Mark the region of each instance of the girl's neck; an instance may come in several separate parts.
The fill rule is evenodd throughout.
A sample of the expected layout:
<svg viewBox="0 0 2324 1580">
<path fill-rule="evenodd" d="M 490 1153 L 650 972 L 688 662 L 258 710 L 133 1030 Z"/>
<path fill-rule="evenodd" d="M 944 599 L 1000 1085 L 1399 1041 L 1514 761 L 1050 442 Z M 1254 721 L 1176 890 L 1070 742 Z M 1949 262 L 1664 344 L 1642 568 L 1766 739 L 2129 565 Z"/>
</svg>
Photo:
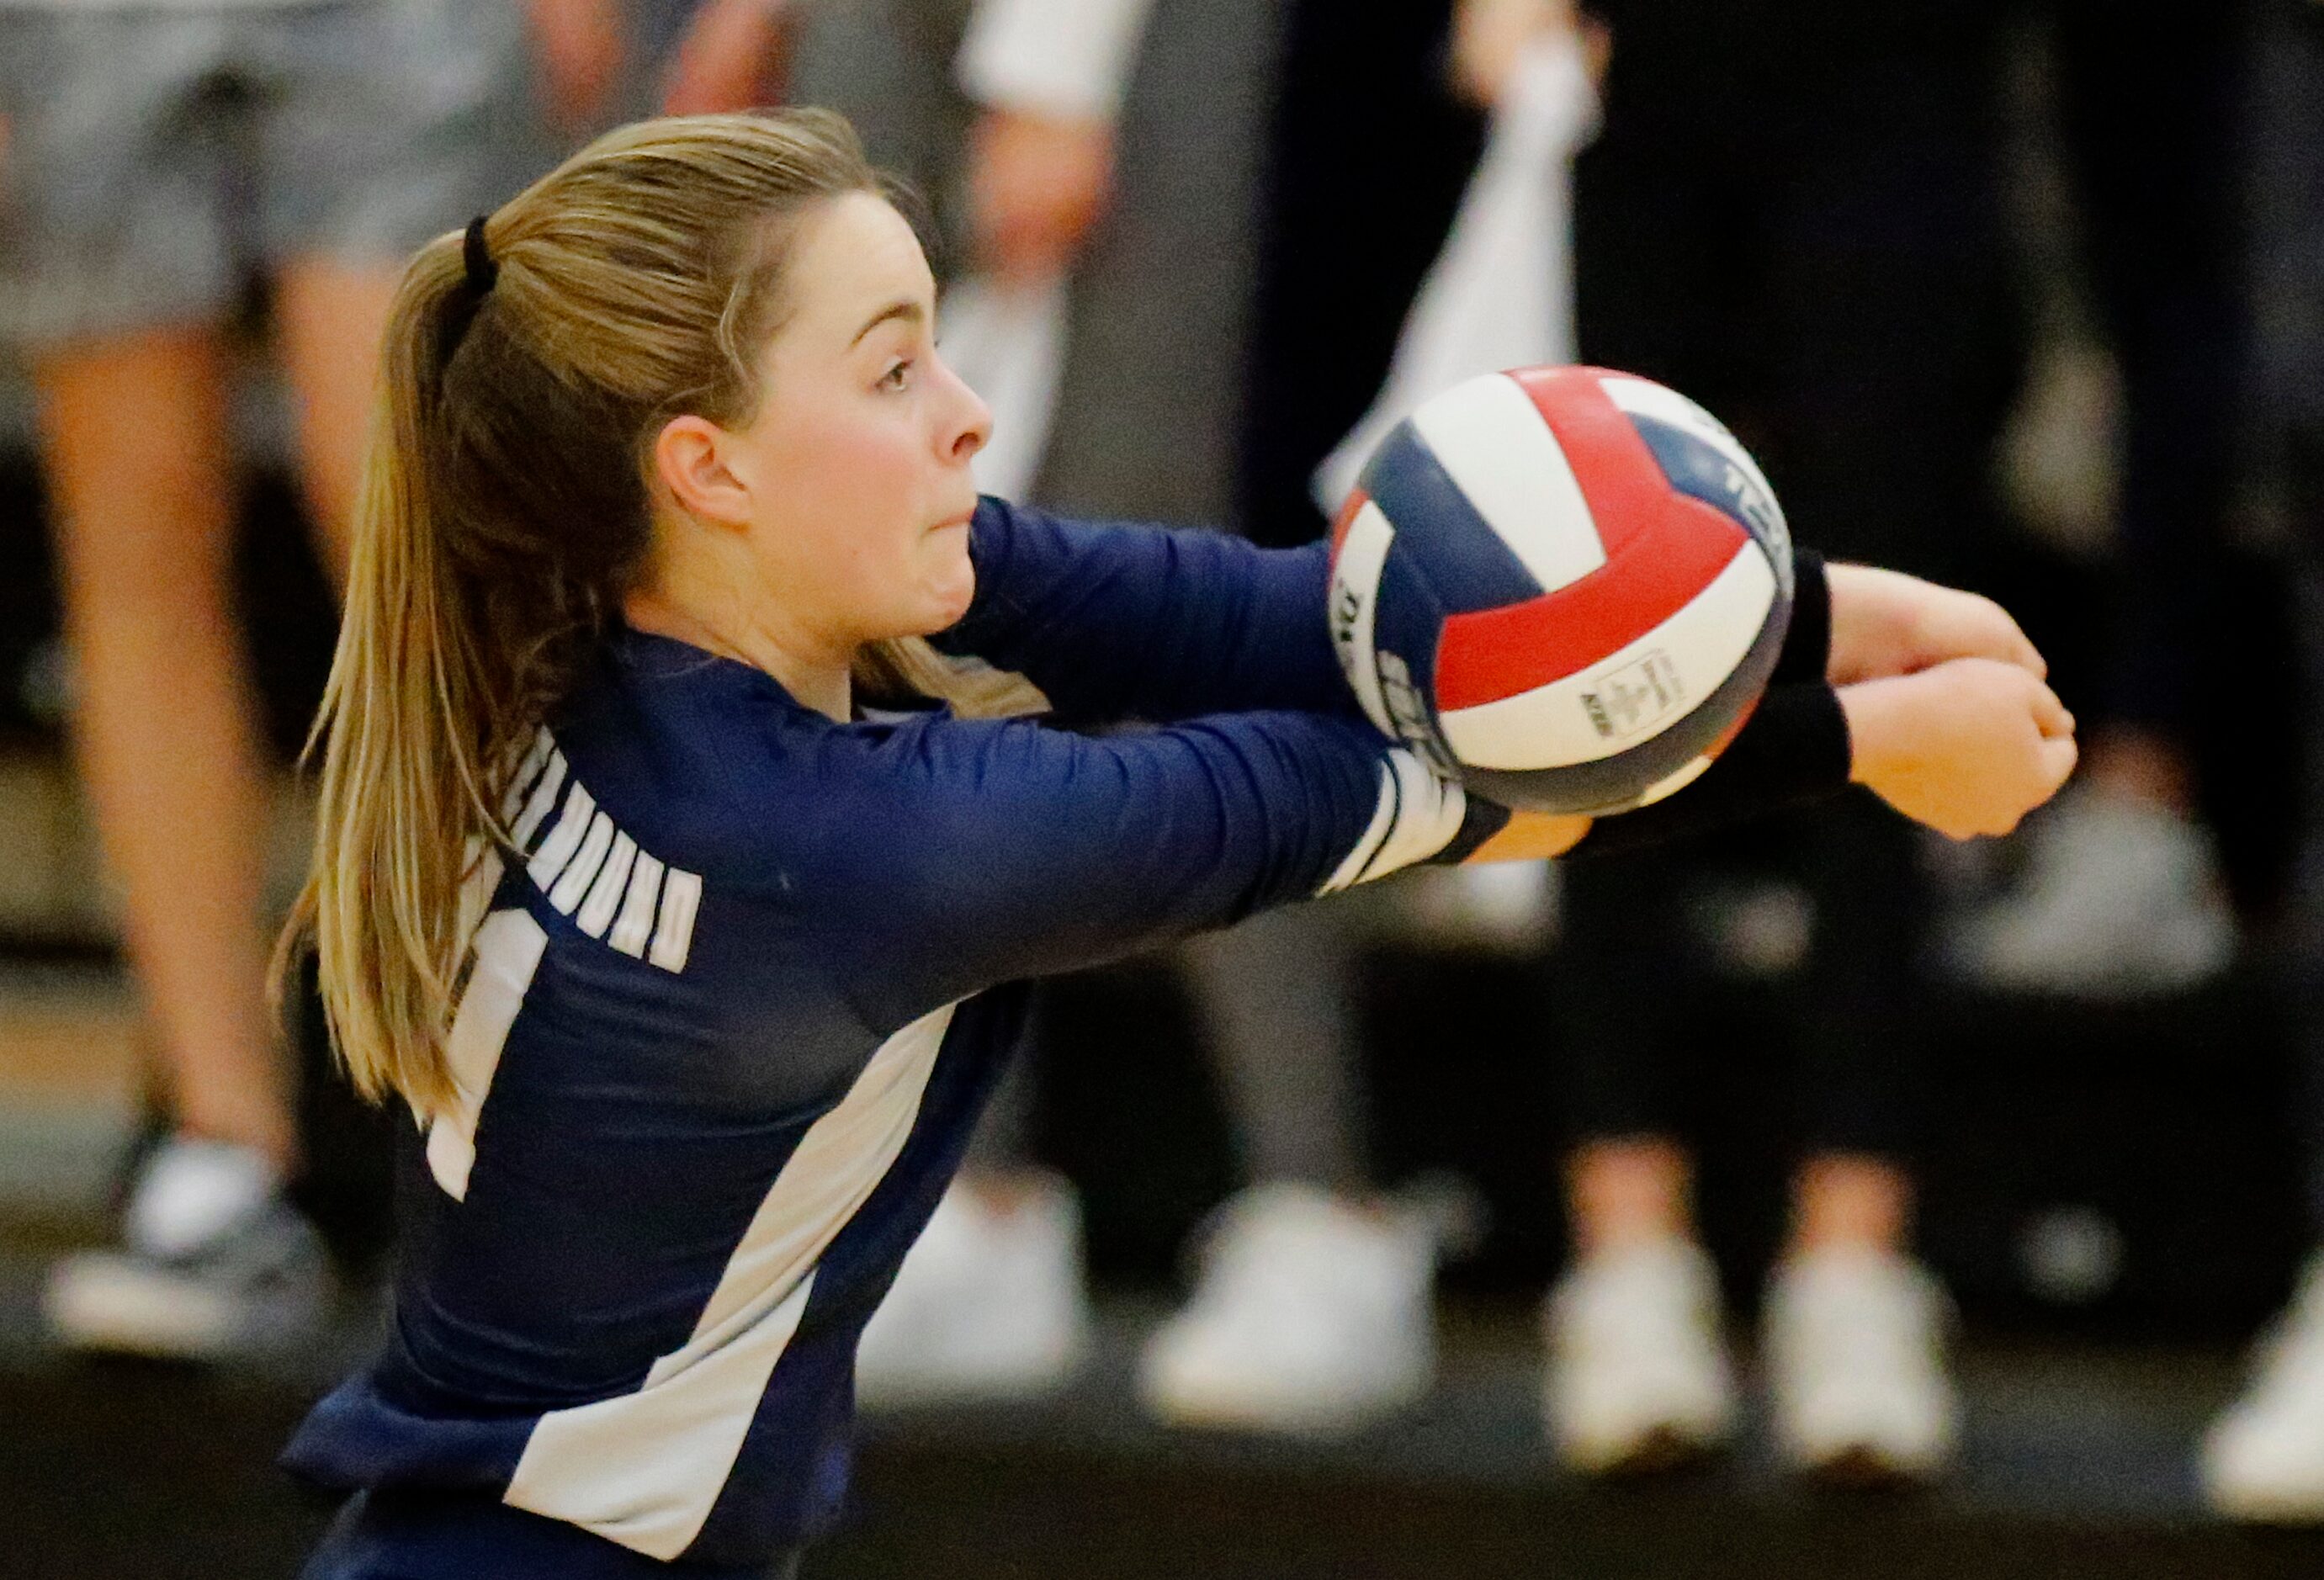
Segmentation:
<svg viewBox="0 0 2324 1580">
<path fill-rule="evenodd" d="M 623 618 L 632 629 L 676 639 L 761 670 L 774 678 L 798 703 L 843 723 L 852 717 L 852 657 L 817 650 L 816 645 L 786 636 L 768 621 L 750 620 L 715 620 L 660 590 L 641 588 L 623 599 Z"/>
</svg>

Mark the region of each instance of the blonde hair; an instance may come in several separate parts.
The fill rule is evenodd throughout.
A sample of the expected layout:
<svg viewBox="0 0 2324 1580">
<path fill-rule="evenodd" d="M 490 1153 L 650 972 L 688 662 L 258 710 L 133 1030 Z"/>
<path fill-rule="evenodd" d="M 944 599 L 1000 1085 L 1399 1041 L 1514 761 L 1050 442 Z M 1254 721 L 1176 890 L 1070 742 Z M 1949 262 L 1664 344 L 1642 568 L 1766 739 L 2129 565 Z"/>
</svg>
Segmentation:
<svg viewBox="0 0 2324 1580">
<path fill-rule="evenodd" d="M 393 1090 L 425 1114 L 454 1095 L 444 1048 L 464 960 L 458 891 L 486 850 L 508 845 L 498 804 L 523 745 L 566 693 L 644 565 L 650 531 L 646 460 L 654 434 L 686 412 L 730 426 L 748 421 L 759 398 L 752 357 L 783 318 L 785 260 L 804 220 L 823 203 L 855 191 L 888 193 L 844 119 L 825 111 L 647 121 L 607 133 L 496 212 L 481 227 L 493 273 L 476 279 L 456 231 L 429 243 L 408 264 L 393 300 L 355 519 L 346 617 L 309 754 L 321 753 L 319 815 L 310 873 L 276 959 L 277 992 L 300 942 L 312 933 L 333 1044 L 357 1089 L 374 1100 Z M 1022 694 L 987 675 L 966 675 L 917 639 L 867 649 L 858 668 L 868 688 L 947 696 L 974 712 L 1021 712 Z"/>
</svg>

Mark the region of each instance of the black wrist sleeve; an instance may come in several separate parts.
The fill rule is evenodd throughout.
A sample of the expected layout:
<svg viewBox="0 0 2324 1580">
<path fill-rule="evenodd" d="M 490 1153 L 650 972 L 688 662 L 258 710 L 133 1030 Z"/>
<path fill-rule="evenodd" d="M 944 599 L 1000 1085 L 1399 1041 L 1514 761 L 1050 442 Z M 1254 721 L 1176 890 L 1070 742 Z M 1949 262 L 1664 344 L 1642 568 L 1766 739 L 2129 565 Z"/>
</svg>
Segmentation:
<svg viewBox="0 0 2324 1580">
<path fill-rule="evenodd" d="M 1756 815 L 1836 795 L 1849 785 L 1851 759 L 1845 715 L 1824 677 L 1829 666 L 1831 624 L 1829 584 L 1823 557 L 1812 549 L 1794 551 L 1794 593 L 1791 620 L 1766 691 L 1752 718 L 1714 765 L 1694 784 L 1655 805 L 1598 822 L 1571 854 L 1590 857 L 1658 844 L 1748 820 Z M 1471 794 L 1462 829 L 1428 864 L 1454 865 L 1465 860 L 1511 820 L 1508 810 Z"/>
<path fill-rule="evenodd" d="M 1828 675 L 1832 629 L 1830 590 L 1825 563 L 1821 554 L 1810 548 L 1794 549 L 1794 593 L 1790 623 L 1769 684 L 1820 682 Z"/>
<path fill-rule="evenodd" d="M 1455 866 L 1467 861 L 1478 849 L 1507 827 L 1514 816 L 1508 809 L 1471 793 L 1467 797 L 1462 826 L 1448 844 L 1420 865 Z"/>
<path fill-rule="evenodd" d="M 1597 857 L 1667 842 L 1735 824 L 1766 813 L 1835 796 L 1850 783 L 1851 750 L 1846 719 L 1836 691 L 1820 680 L 1769 687 L 1755 713 L 1718 759 L 1694 783 L 1653 805 L 1596 822 L 1569 856 Z"/>
</svg>

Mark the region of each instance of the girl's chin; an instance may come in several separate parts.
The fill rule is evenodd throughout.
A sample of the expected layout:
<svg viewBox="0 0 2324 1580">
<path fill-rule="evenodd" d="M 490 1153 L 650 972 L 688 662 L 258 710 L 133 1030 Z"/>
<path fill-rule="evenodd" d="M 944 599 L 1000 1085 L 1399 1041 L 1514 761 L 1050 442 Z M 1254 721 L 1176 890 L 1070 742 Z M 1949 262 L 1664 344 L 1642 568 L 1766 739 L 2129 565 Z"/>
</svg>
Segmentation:
<svg viewBox="0 0 2324 1580">
<path fill-rule="evenodd" d="M 931 636 L 951 628 L 965 617 L 973 602 L 975 588 L 973 572 L 964 563 L 957 574 L 949 574 L 932 579 L 924 585 L 920 603 L 923 617 L 914 623 L 919 628 L 911 634 Z"/>
<path fill-rule="evenodd" d="M 970 581 L 964 583 L 954 594 L 943 602 L 945 611 L 936 630 L 947 629 L 964 619 L 969 611 L 973 599 L 973 582 Z"/>
<path fill-rule="evenodd" d="M 964 617 L 973 602 L 976 587 L 974 569 L 967 550 L 967 537 L 964 528 L 957 537 L 958 547 L 943 570 L 935 580 L 931 589 L 936 600 L 950 611 L 945 622 L 946 627 Z"/>
</svg>

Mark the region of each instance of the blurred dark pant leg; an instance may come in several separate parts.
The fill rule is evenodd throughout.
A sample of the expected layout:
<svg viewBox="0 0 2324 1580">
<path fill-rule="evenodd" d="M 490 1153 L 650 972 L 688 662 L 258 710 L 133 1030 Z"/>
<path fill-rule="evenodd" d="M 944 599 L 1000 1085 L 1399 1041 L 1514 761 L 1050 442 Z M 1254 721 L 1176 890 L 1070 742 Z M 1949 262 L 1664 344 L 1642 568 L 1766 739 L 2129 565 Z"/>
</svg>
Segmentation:
<svg viewBox="0 0 2324 1580">
<path fill-rule="evenodd" d="M 1811 910 L 1810 948 L 1791 989 L 1796 1032 L 1794 1104 L 1802 1155 L 1839 1153 L 1877 1156 L 1907 1167 L 1918 1161 L 1924 1145 L 1929 1098 L 1924 1017 L 1914 1013 L 1914 968 L 1929 905 L 1916 830 L 1861 791 L 1771 831 L 1791 852 Z"/>
<path fill-rule="evenodd" d="M 1574 179 L 1575 294 L 1579 350 L 1584 362 L 1636 372 L 1685 391 L 1758 443 L 1741 409 L 1758 376 L 1745 349 L 1758 263 L 1746 245 L 1750 212 L 1701 120 L 1665 97 L 1687 72 L 1658 46 L 1663 35 L 1649 18 L 1633 51 L 1635 13 L 1617 21 L 1618 41 L 1606 87 L 1608 119 L 1600 138 L 1577 158 Z M 1568 1055 L 1560 1070 L 1563 1101 L 1573 1143 L 1679 1134 L 1688 1128 L 1679 1065 L 1688 1009 L 1702 992 L 1707 964 L 1688 918 L 1714 842 L 1695 842 L 1606 860 L 1580 858 L 1565 864 L 1554 998 Z"/>
<path fill-rule="evenodd" d="M 1038 1046 L 1038 1034 L 1007 1064 L 973 1132 L 964 1157 L 964 1173 L 1003 1176 L 1038 1166 L 1033 1144 L 1033 1115 L 1038 1091 L 1035 1061 Z"/>
<path fill-rule="evenodd" d="M 2258 311 L 2270 330 L 2256 367 L 2263 438 L 2297 536 L 2303 705 L 2302 848 L 2293 873 L 2282 957 L 2290 992 L 2305 1150 L 2304 1172 L 2311 1232 L 2324 1244 L 2324 127 L 2312 110 L 2324 87 L 2324 19 L 2311 7 L 2285 0 L 2266 11 L 2256 105 L 2255 236 Z"/>
<path fill-rule="evenodd" d="M 970 10 L 967 0 L 851 0 L 800 8 L 785 87 L 790 103 L 834 109 L 848 117 L 875 165 L 904 180 L 933 222 L 931 257 L 940 279 L 953 277 L 965 265 L 965 219 L 960 200 L 964 143 L 976 109 L 958 87 L 952 69 Z"/>
<path fill-rule="evenodd" d="M 1598 138 L 1577 155 L 1573 179 L 1573 262 L 1578 351 L 1582 362 L 1633 372 L 1678 388 L 1735 427 L 1748 445 L 1759 442 L 1742 408 L 1757 379 L 1743 349 L 1757 289 L 1757 262 L 1748 243 L 1750 215 L 1718 161 L 1704 158 L 1701 130 L 1663 115 L 1621 114 L 1623 99 L 1652 92 L 1628 80 L 1634 69 L 1624 49 L 1617 49 L 1608 85 L 1608 122 Z"/>
<path fill-rule="evenodd" d="M 2300 424 L 2281 437 L 2286 506 L 2304 528 L 2295 561 L 2298 575 L 2304 737 L 2307 751 L 2301 798 L 2302 812 L 2300 848 L 2294 863 L 2279 959 L 2292 1020 L 2294 1096 L 2300 1106 L 2303 1180 L 2311 1235 L 2324 1245 L 2324 428 Z M 2324 253 L 2319 253 L 2319 277 L 2324 277 Z"/>
<path fill-rule="evenodd" d="M 1583 360 L 1639 372 L 1682 389 L 1726 420 L 1765 463 L 1798 540 L 1842 557 L 1873 558 L 1926 574 L 1964 575 L 1987 521 L 1989 457 L 2012 392 L 2005 256 L 1999 227 L 1984 5 L 1858 7 L 1845 14 L 1744 1 L 1709 17 L 1665 0 L 1618 6 L 1604 134 L 1576 162 L 1576 325 Z M 1820 44 L 1803 55 L 1785 40 Z"/>
<path fill-rule="evenodd" d="M 1752 354 L 1766 369 L 1748 411 L 1766 432 L 1762 456 L 1798 539 L 1838 560 L 1863 560 L 1955 583 L 1978 582 L 1995 518 L 1990 462 L 2014 392 L 2015 348 L 1993 179 L 1994 149 L 1974 120 L 1886 125 L 1840 109 L 1817 138 L 1805 139 L 1758 207 L 1767 243 L 1766 298 L 1757 317 L 1770 339 Z"/>
<path fill-rule="evenodd" d="M 1986 517 L 1988 458 L 2010 396 L 2004 263 L 1995 194 L 1982 13 L 1875 7 L 1830 18 L 1821 55 L 1781 49 L 1801 18 L 1765 5 L 1739 5 L 1698 28 L 1666 3 L 1620 8 L 1605 134 L 1576 170 L 1577 311 L 1583 357 L 1655 376 L 1703 400 L 1762 455 L 1798 538 L 1835 555 L 1971 581 Z M 1643 959 L 1575 965 L 1560 991 L 1597 1001 L 1596 1031 L 1577 1051 L 1575 1108 L 1585 1133 L 1646 1129 L 1668 1111 L 1667 1075 L 1624 1070 L 1674 1033 L 1666 1006 L 1653 1002 L 1654 958 L 1703 960 L 1721 886 L 1791 886 L 1808 906 L 1808 948 L 1782 996 L 1796 1059 L 1798 1140 L 1808 1148 L 1909 1157 L 1922 1095 L 1908 1032 L 1914 942 L 1928 905 L 1911 828 L 1881 807 L 1843 804 L 1600 869 L 1572 863 L 1566 935 L 1583 950 L 1617 937 Z M 1592 971 L 1611 971 L 1610 992 L 1584 985 Z"/>
<path fill-rule="evenodd" d="M 2227 620 L 2218 569 L 2245 439 L 2250 335 L 2247 305 L 2245 143 L 2253 41 L 2248 8 L 2237 0 L 2152 11 L 2092 0 L 2054 0 L 2061 120 L 2086 237 L 2085 258 L 2104 332 L 2119 363 L 2126 404 L 2117 548 L 2123 606 L 2104 706 L 2108 719 L 2184 745 L 2194 731 L 2203 657 Z"/>
<path fill-rule="evenodd" d="M 1774 1051 L 1754 1041 L 1740 1056 L 1780 1061 L 1755 1076 L 1787 1099 L 1766 1107 L 1789 1115 L 1788 1144 L 1806 1153 L 1858 1153 L 1909 1163 L 1919 1149 L 1925 1105 L 1924 1052 L 1909 1006 L 1923 886 L 1913 831 L 1886 807 L 1854 799 L 1710 839 L 1602 862 L 1574 860 L 1565 871 L 1563 937 L 1553 968 L 1565 1057 L 1560 1069 L 1564 1108 L 1576 1141 L 1681 1134 L 1692 1122 L 1686 1089 L 1703 1055 L 1686 1040 L 1711 1033 L 1702 1012 L 1714 992 L 1754 978 L 1773 986 L 1787 1031 Z"/>
<path fill-rule="evenodd" d="M 1693 865 L 1683 850 L 1569 863 L 1563 871 L 1561 941 L 1549 961 L 1561 1057 L 1556 1077 L 1570 1145 L 1597 1141 L 1679 1134 L 1689 1118 L 1680 1099 L 1676 1050 L 1689 1002 L 1699 993 L 1702 962 L 1688 936 L 1684 907 Z"/>
<path fill-rule="evenodd" d="M 1251 335 L 1265 132 L 1277 88 L 1285 0 L 1171 0 L 1152 9 L 1116 130 L 1115 194 L 1072 273 L 1065 357 L 1047 445 L 1034 492 L 1038 501 L 1073 515 L 1237 528 L 1233 484 Z"/>
<path fill-rule="evenodd" d="M 1362 910 L 1389 896 L 1361 892 L 1266 912 L 1226 931 L 1189 940 L 1181 955 L 1227 1102 L 1246 1177 L 1252 1183 L 1295 1180 L 1341 1192 L 1360 1190 L 1368 1179 L 1358 1019 Z"/>
</svg>

